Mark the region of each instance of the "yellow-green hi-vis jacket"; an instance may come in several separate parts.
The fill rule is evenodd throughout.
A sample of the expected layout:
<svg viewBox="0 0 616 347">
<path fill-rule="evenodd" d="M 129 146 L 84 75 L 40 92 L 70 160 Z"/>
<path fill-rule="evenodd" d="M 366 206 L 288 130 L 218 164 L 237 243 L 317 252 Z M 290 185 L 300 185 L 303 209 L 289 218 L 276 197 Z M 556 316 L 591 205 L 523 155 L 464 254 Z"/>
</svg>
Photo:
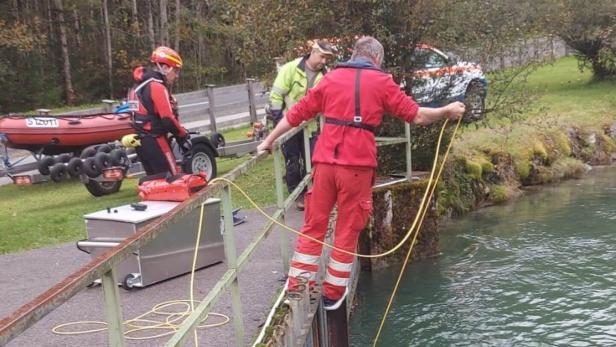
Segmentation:
<svg viewBox="0 0 616 347">
<path fill-rule="evenodd" d="M 302 98 L 307 92 L 307 88 L 308 82 L 306 72 L 306 60 L 308 56 L 304 56 L 296 59 L 285 64 L 280 68 L 271 90 L 270 97 L 271 110 L 273 114 L 277 113 L 281 115 L 281 111 L 285 112 Z M 312 87 L 316 86 L 322 78 L 325 72 L 325 68 L 316 73 Z"/>
</svg>

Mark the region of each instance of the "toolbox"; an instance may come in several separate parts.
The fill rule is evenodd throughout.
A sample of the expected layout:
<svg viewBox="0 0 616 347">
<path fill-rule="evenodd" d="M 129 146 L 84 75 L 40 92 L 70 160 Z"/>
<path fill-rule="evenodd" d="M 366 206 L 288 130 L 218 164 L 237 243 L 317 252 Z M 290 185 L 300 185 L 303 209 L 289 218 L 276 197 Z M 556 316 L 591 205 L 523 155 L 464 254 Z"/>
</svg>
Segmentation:
<svg viewBox="0 0 616 347">
<path fill-rule="evenodd" d="M 187 273 L 191 272 L 201 209 L 197 208 L 175 222 L 167 225 L 166 230 L 121 263 L 116 269 L 117 280 L 122 287 L 128 290 L 145 286 Z M 84 215 L 88 238 L 77 242 L 77 248 L 90 254 L 94 258 L 116 246 L 125 239 L 133 235 L 141 227 L 172 210 L 180 202 L 156 201 L 143 201 L 138 204 L 129 204 Z M 205 203 L 202 229 L 196 268 L 201 268 L 224 261 L 224 252 L 220 206 L 220 199 L 209 198 Z"/>
</svg>

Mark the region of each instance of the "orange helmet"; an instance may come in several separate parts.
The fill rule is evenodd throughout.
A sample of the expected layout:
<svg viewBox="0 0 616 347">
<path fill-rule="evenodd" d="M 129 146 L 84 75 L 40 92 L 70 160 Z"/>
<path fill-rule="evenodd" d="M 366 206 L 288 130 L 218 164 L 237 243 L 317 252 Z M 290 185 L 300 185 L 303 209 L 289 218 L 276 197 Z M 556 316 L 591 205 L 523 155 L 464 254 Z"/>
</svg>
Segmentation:
<svg viewBox="0 0 616 347">
<path fill-rule="evenodd" d="M 183 63 L 182 59 L 178 53 L 172 49 L 164 46 L 160 46 L 155 49 L 152 53 L 151 58 L 151 62 L 165 64 L 172 67 L 177 68 L 181 68 Z"/>
</svg>

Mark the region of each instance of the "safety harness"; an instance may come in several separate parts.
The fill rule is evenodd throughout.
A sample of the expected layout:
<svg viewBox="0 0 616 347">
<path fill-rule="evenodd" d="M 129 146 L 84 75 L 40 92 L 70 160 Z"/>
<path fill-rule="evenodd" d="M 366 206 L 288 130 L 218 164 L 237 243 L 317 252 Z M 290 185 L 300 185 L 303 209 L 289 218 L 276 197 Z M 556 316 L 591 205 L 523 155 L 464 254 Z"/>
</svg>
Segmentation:
<svg viewBox="0 0 616 347">
<path fill-rule="evenodd" d="M 134 90 L 134 94 L 137 99 L 137 104 L 129 105 L 130 109 L 133 113 L 133 126 L 140 135 L 150 135 L 157 136 L 166 134 L 167 131 L 160 117 L 155 114 L 154 107 L 151 97 L 151 90 L 148 85 L 152 82 L 157 82 L 163 84 L 162 80 L 152 77 L 138 85 Z M 138 113 L 138 101 L 146 108 L 147 114 L 142 114 Z M 151 125 L 150 129 L 146 129 L 147 124 Z"/>
<path fill-rule="evenodd" d="M 370 131 L 374 134 L 376 133 L 376 127 L 365 123 L 362 123 L 362 119 L 360 105 L 360 92 L 361 68 L 357 68 L 356 71 L 354 92 L 355 106 L 355 113 L 354 117 L 352 121 L 337 119 L 338 118 L 325 117 L 325 123 L 331 124 L 351 127 L 358 128 Z"/>
</svg>

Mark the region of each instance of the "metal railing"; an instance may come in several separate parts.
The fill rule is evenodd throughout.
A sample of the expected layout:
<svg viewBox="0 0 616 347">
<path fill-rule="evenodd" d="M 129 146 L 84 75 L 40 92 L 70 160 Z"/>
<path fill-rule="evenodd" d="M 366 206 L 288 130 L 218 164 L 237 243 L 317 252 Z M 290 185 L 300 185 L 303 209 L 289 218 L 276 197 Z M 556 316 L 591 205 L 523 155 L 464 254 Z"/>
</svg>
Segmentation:
<svg viewBox="0 0 616 347">
<path fill-rule="evenodd" d="M 166 346 L 178 346 L 190 336 L 202 318 L 206 316 L 226 288 L 231 290 L 233 318 L 236 345 L 243 346 L 245 341 L 238 277 L 239 272 L 247 263 L 256 249 L 269 234 L 275 224 L 269 219 L 257 235 L 241 254 L 237 257 L 233 228 L 232 196 L 229 184 L 220 181 L 208 186 L 189 200 L 180 204 L 164 216 L 147 225 L 112 249 L 94 259 L 31 301 L 0 321 L 0 345 L 4 345 L 34 324 L 97 279 L 102 278 L 109 343 L 113 346 L 123 346 L 124 342 L 120 298 L 114 274 L 116 268 L 120 263 L 161 234 L 168 231 L 171 225 L 188 215 L 192 211 L 204 204 L 209 197 L 216 194 L 222 195 L 224 226 L 223 238 L 226 261 L 228 269 L 167 343 Z M 309 139 L 311 122 L 307 122 L 288 132 L 275 141 L 273 151 L 277 208 L 271 217 L 275 220 L 284 222 L 286 212 L 306 186 L 310 184 L 312 172 Z M 299 131 L 304 131 L 305 153 L 307 160 L 306 175 L 295 190 L 285 198 L 284 194 L 283 171 L 284 161 L 280 146 Z M 248 172 L 266 156 L 259 154 L 223 176 L 231 181 Z M 379 142 L 384 144 L 407 143 L 407 176 L 410 180 L 410 129 L 407 124 L 404 138 L 378 138 Z M 288 271 L 290 262 L 288 238 L 286 233 L 281 232 L 280 251 L 284 272 Z"/>
</svg>

